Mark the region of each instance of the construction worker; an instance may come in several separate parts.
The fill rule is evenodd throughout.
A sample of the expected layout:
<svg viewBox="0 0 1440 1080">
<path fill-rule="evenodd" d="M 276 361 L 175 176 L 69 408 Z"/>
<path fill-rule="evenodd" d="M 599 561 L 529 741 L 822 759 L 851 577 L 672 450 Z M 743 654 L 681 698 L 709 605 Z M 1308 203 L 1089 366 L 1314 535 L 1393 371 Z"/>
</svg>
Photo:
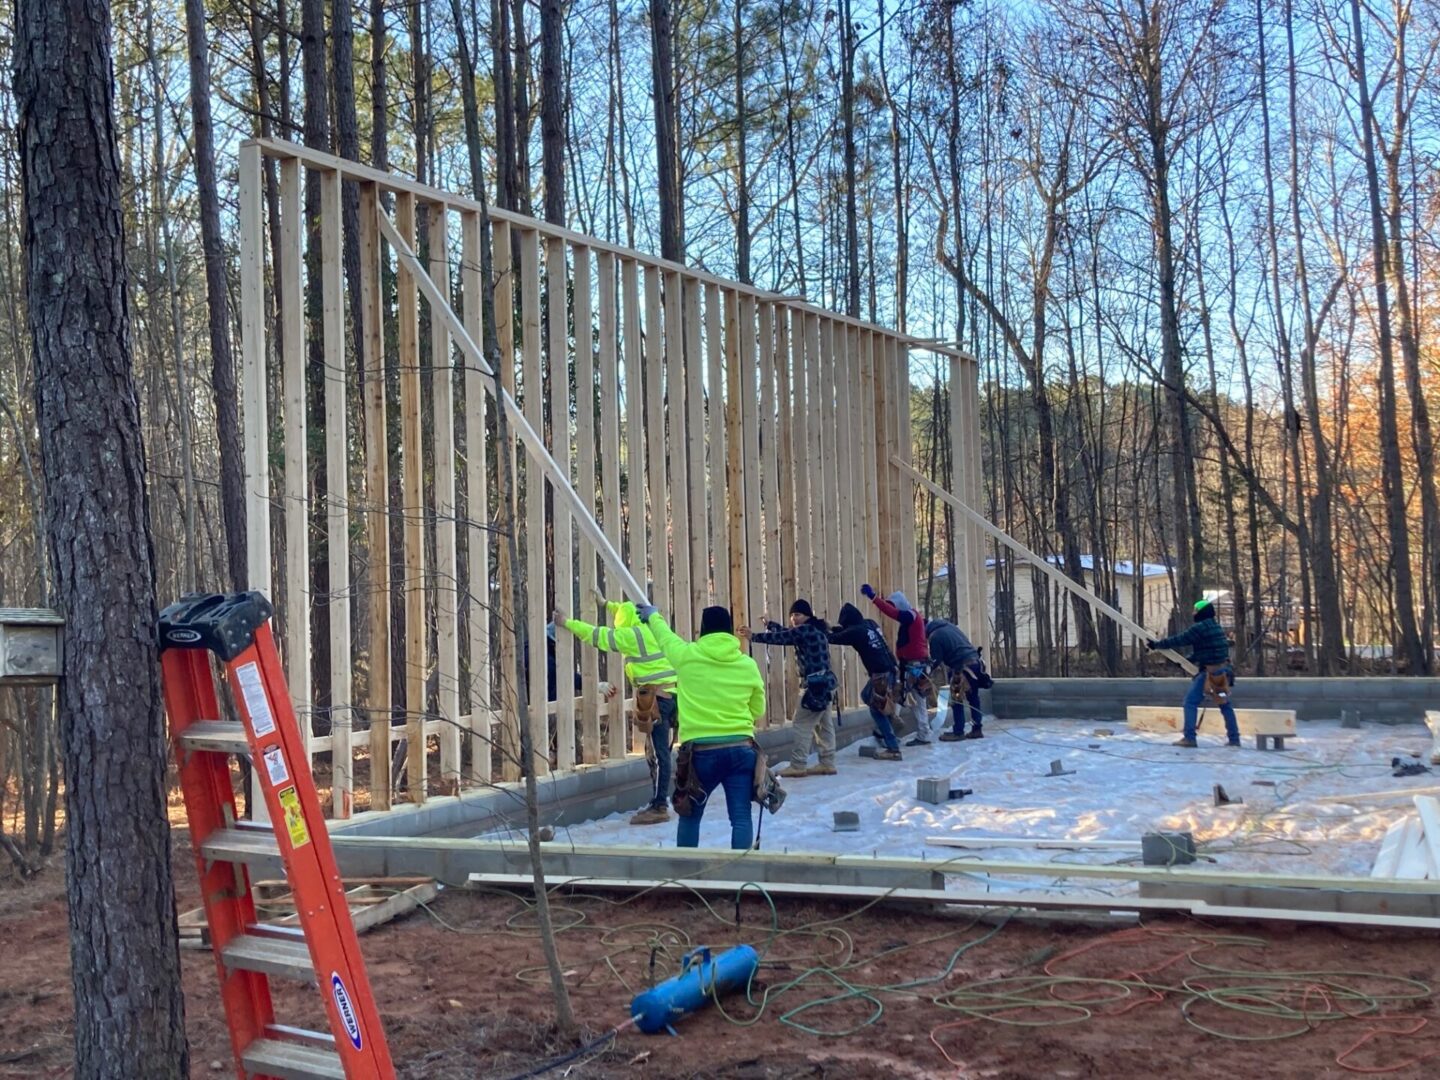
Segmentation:
<svg viewBox="0 0 1440 1080">
<path fill-rule="evenodd" d="M 1190 660 L 1198 668 L 1184 701 L 1184 733 L 1174 745 L 1189 748 L 1197 747 L 1198 709 L 1207 695 L 1217 703 L 1225 724 L 1228 746 L 1240 747 L 1238 721 L 1228 691 L 1235 682 L 1228 637 L 1220 624 L 1212 600 L 1202 599 L 1194 604 L 1194 623 L 1182 633 L 1159 640 L 1146 641 L 1148 650 L 1191 648 Z"/>
<path fill-rule="evenodd" d="M 983 738 L 983 717 L 978 692 L 994 683 L 986 670 L 979 650 L 956 625 L 940 617 L 926 622 L 926 635 L 932 657 L 936 664 L 944 666 L 949 676 L 952 730 L 939 735 L 940 742 Z M 970 731 L 965 731 L 965 719 L 967 710 L 970 716 Z"/>
<path fill-rule="evenodd" d="M 890 719 L 898 686 L 897 663 L 875 620 L 866 619 L 853 604 L 845 603 L 839 612 L 838 627 L 830 631 L 830 645 L 853 647 L 856 651 L 870 678 L 862 693 L 862 699 L 869 709 L 874 727 L 873 737 L 884 746 L 876 754 L 876 759 L 898 761 L 902 759 L 900 746 Z"/>
<path fill-rule="evenodd" d="M 631 817 L 630 824 L 639 826 L 667 822 L 670 816 L 668 808 L 673 772 L 672 748 L 677 725 L 676 672 L 672 663 L 665 657 L 650 630 L 641 623 L 634 603 L 629 601 L 607 601 L 598 592 L 594 598 L 609 613 L 611 627 L 595 626 L 578 619 L 569 619 L 560 609 L 554 612 L 554 625 L 565 627 L 581 641 L 601 650 L 616 652 L 627 658 L 625 673 L 634 690 L 633 721 L 639 731 L 648 734 L 646 753 L 652 780 L 650 803 Z"/>
<path fill-rule="evenodd" d="M 703 609 L 699 637 L 691 644 L 674 633 L 653 606 L 645 605 L 638 613 L 678 676 L 679 720 L 680 725 L 674 803 L 678 819 L 677 847 L 698 847 L 700 825 L 708 799 L 717 787 L 723 787 L 731 829 L 731 849 L 748 850 L 752 842 L 752 814 L 750 806 L 766 763 L 754 739 L 755 721 L 764 714 L 766 703 L 763 679 L 754 659 L 741 650 L 729 608 L 714 606 Z"/>
<path fill-rule="evenodd" d="M 829 628 L 823 619 L 816 617 L 808 601 L 798 598 L 791 606 L 789 614 L 790 628 L 785 628 L 776 623 L 768 623 L 765 633 L 740 629 L 739 636 L 757 644 L 794 647 L 802 692 L 794 714 L 795 742 L 790 765 L 779 773 L 780 777 L 795 778 L 816 775 L 835 775 L 836 729 L 831 705 L 838 682 L 831 666 L 829 651 Z M 807 767 L 808 756 L 818 745 L 819 763 Z"/>
<path fill-rule="evenodd" d="M 887 598 L 879 597 L 869 584 L 863 584 L 860 591 L 887 617 L 899 624 L 895 654 L 900 666 L 900 692 L 898 705 L 901 711 L 908 711 L 914 720 L 917 732 L 905 745 L 914 747 L 931 745 L 930 697 L 934 689 L 929 677 L 930 662 L 925 622 L 920 613 L 914 610 L 903 592 L 896 590 Z"/>
</svg>

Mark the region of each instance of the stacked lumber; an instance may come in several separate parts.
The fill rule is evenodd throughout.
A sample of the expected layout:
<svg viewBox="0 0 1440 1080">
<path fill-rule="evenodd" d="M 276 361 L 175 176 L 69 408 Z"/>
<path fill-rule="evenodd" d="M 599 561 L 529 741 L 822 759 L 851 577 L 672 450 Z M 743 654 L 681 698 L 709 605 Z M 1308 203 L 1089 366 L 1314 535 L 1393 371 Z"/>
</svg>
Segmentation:
<svg viewBox="0 0 1440 1080">
<path fill-rule="evenodd" d="M 1432 795 L 1414 795 L 1415 812 L 1390 825 L 1382 841 L 1381 850 L 1371 872 L 1371 878 L 1389 878 L 1405 880 L 1440 880 L 1440 800 Z"/>
</svg>

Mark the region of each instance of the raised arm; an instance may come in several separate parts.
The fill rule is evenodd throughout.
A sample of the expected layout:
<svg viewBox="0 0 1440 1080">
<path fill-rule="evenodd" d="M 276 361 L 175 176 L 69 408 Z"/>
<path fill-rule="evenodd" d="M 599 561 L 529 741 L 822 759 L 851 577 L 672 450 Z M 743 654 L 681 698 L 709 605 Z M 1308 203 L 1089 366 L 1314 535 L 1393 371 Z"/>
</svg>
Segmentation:
<svg viewBox="0 0 1440 1080">
<path fill-rule="evenodd" d="M 644 620 L 665 656 L 674 665 L 679 665 L 693 646 L 674 632 L 657 612 L 652 612 Z"/>
</svg>

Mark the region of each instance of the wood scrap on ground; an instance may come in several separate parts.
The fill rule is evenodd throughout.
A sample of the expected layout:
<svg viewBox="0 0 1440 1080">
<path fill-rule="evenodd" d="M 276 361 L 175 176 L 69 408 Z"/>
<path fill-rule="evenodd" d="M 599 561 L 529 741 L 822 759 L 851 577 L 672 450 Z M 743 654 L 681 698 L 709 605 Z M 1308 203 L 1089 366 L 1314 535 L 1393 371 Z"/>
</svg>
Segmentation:
<svg viewBox="0 0 1440 1080">
<path fill-rule="evenodd" d="M 1235 712 L 1241 737 L 1264 735 L 1296 736 L 1296 714 L 1294 710 L 1237 708 Z M 1184 729 L 1183 708 L 1176 706 L 1133 706 L 1127 706 L 1127 727 L 1133 731 L 1151 733 L 1181 733 Z M 1210 704 L 1201 718 L 1202 730 L 1208 728 L 1212 720 L 1217 728 L 1222 725 L 1218 707 Z"/>
<path fill-rule="evenodd" d="M 356 931 L 361 933 L 406 914 L 435 899 L 439 893 L 439 886 L 432 877 L 381 877 L 346 881 L 346 897 Z M 288 882 L 281 880 L 263 880 L 252 884 L 257 920 L 271 925 L 284 926 L 298 925 L 298 916 Z M 181 948 L 209 949 L 210 941 L 204 909 L 198 908 L 180 914 L 178 922 Z"/>
</svg>

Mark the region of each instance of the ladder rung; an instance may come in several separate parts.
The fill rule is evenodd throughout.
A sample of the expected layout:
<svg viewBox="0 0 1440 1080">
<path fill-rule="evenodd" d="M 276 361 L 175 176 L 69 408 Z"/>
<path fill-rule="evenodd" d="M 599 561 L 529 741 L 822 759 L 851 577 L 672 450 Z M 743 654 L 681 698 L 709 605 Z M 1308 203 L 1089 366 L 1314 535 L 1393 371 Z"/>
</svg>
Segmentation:
<svg viewBox="0 0 1440 1080">
<path fill-rule="evenodd" d="M 249 1074 L 291 1080 L 346 1080 L 345 1070 L 338 1054 L 332 1051 L 290 1042 L 262 1038 L 251 1042 L 242 1053 L 242 1061 Z"/>
<path fill-rule="evenodd" d="M 291 938 L 273 938 L 247 933 L 236 937 L 222 949 L 222 958 L 227 967 L 282 976 L 306 982 L 315 982 L 315 975 L 308 947 L 303 939 L 297 941 Z"/>
<path fill-rule="evenodd" d="M 254 829 L 226 828 L 217 830 L 202 843 L 202 851 L 206 858 L 215 861 L 242 862 L 258 859 L 279 857 L 278 843 L 271 829 Z"/>
<path fill-rule="evenodd" d="M 249 745 L 244 726 L 240 722 L 211 720 L 204 720 L 191 724 L 179 737 L 181 746 L 188 750 L 213 751 L 231 754 L 249 754 Z"/>
</svg>

